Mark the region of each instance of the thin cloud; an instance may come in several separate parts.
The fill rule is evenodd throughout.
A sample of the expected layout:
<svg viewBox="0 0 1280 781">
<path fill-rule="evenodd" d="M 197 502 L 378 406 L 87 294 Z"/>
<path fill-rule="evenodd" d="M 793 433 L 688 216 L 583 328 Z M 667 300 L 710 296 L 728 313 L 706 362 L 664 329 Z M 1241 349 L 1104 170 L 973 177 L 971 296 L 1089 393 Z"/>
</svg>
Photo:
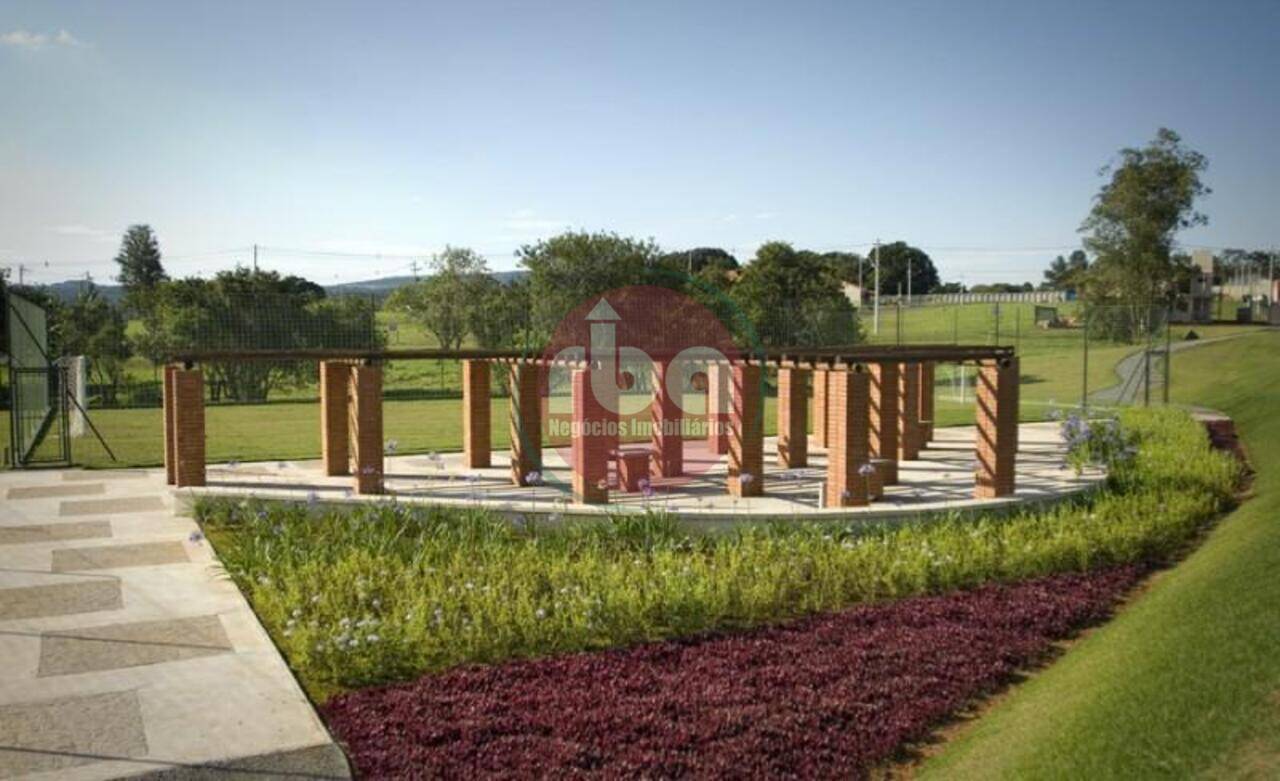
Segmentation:
<svg viewBox="0 0 1280 781">
<path fill-rule="evenodd" d="M 102 242 L 114 242 L 119 236 L 118 232 L 79 224 L 73 224 L 53 227 L 52 232 L 58 235 L 67 237 L 84 238 Z"/>
<path fill-rule="evenodd" d="M 0 45 L 32 51 L 42 49 L 48 46 L 73 47 L 80 47 L 86 45 L 64 28 L 52 35 L 32 32 L 24 29 L 18 29 L 0 35 Z"/>
</svg>

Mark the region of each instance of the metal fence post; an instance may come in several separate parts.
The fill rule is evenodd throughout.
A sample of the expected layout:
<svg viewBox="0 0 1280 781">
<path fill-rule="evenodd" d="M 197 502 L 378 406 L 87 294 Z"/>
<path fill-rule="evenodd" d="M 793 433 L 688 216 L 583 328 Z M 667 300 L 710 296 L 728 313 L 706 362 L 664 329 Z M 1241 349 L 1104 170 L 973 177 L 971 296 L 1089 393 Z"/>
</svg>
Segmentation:
<svg viewBox="0 0 1280 781">
<path fill-rule="evenodd" d="M 1171 339 L 1171 306 L 1166 307 L 1165 320 L 1165 354 L 1164 377 L 1163 402 L 1166 406 L 1170 403 L 1171 367 L 1172 362 Z"/>
<path fill-rule="evenodd" d="M 1083 320 L 1083 336 L 1082 387 L 1081 408 L 1083 412 L 1087 412 L 1088 407 L 1089 369 L 1089 330 L 1090 316 L 1086 309 Z"/>
</svg>

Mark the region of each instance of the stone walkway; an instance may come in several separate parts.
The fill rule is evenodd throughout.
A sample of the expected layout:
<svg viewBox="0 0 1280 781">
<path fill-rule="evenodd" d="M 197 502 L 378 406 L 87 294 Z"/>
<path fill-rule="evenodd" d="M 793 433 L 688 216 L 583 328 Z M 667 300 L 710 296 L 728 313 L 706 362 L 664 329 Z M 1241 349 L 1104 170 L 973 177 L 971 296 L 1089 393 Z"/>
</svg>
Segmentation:
<svg viewBox="0 0 1280 781">
<path fill-rule="evenodd" d="M 158 778 L 348 777 L 347 764 L 238 589 L 220 573 L 209 544 L 200 538 L 193 520 L 174 517 L 162 471 L 50 471 L 0 472 L 0 731 L 0 778 L 100 779 L 142 775 Z"/>
</svg>

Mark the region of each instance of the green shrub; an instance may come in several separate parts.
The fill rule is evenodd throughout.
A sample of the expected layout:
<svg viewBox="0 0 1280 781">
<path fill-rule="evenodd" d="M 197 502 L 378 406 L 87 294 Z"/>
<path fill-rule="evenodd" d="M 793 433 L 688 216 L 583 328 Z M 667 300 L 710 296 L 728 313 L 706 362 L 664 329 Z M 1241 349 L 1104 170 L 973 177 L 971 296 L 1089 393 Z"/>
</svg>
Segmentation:
<svg viewBox="0 0 1280 781">
<path fill-rule="evenodd" d="M 400 678 L 461 664 L 596 648 L 757 624 L 855 604 L 1124 562 L 1166 559 L 1184 548 L 1202 525 L 1230 504 L 1239 472 L 1234 460 L 1210 450 L 1201 427 L 1179 412 L 1125 412 L 1122 423 L 1137 451 L 1114 465 L 1107 489 L 1059 506 L 1011 514 L 953 515 L 911 523 L 824 523 L 789 520 L 717 534 L 690 534 L 673 518 L 658 513 L 620 516 L 608 522 L 560 526 L 508 521 L 487 511 L 412 507 L 387 501 L 344 515 L 301 504 L 206 500 L 196 507 L 225 564 L 313 695 Z"/>
</svg>

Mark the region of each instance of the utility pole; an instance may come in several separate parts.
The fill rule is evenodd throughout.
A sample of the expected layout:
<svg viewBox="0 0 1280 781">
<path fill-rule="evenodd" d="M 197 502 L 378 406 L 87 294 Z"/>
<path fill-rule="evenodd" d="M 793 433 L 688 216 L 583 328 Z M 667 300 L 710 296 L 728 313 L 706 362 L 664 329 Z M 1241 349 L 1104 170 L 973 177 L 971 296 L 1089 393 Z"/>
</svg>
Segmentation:
<svg viewBox="0 0 1280 781">
<path fill-rule="evenodd" d="M 908 256 L 907 291 L 907 307 L 911 307 L 912 297 L 912 261 L 910 256 Z"/>
<path fill-rule="evenodd" d="M 258 245 L 255 243 L 253 246 L 253 268 L 255 273 L 259 272 L 258 271 Z"/>
<path fill-rule="evenodd" d="M 20 287 L 24 285 L 25 271 L 27 267 L 23 264 L 19 263 L 17 269 L 18 267 L 18 284 Z"/>
<path fill-rule="evenodd" d="M 880 256 L 879 247 L 881 242 L 877 239 L 874 246 L 874 264 L 875 280 L 874 303 L 873 326 L 873 333 L 879 335 L 880 313 Z"/>
<path fill-rule="evenodd" d="M 415 282 L 418 281 L 418 275 L 419 265 L 418 261 L 415 259 L 411 262 L 410 266 Z"/>
</svg>

